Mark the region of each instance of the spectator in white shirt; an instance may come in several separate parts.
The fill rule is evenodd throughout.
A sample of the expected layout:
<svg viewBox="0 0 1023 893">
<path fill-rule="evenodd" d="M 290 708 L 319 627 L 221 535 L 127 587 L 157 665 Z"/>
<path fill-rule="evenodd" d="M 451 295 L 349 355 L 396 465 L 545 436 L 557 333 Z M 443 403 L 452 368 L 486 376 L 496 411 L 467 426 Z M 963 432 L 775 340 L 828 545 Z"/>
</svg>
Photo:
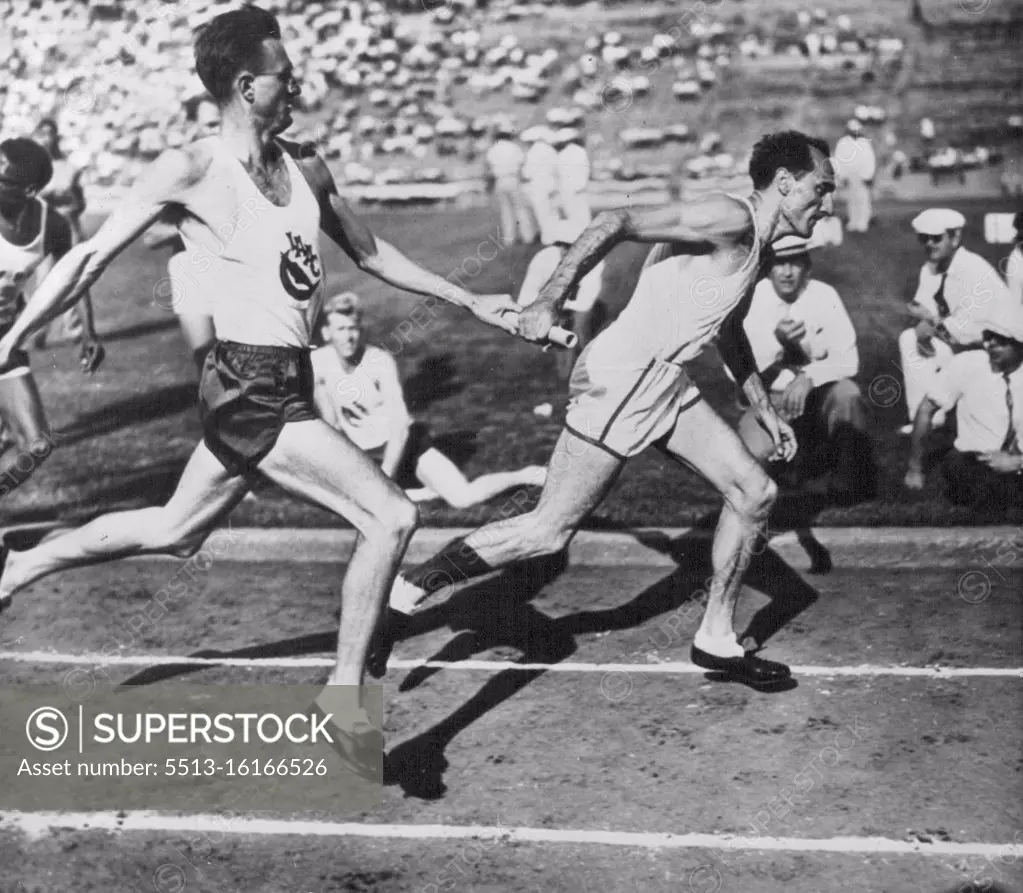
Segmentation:
<svg viewBox="0 0 1023 893">
<path fill-rule="evenodd" d="M 871 142 L 862 134 L 862 126 L 858 120 L 852 119 L 846 124 L 846 134 L 838 140 L 832 157 L 837 167 L 839 188 L 844 189 L 847 208 L 847 231 L 852 232 L 867 232 L 872 215 L 872 188 L 876 170 L 876 158 Z"/>
<path fill-rule="evenodd" d="M 564 385 L 570 380 L 573 367 L 580 353 L 599 331 L 606 318 L 606 309 L 598 299 L 602 290 L 605 261 L 600 261 L 581 281 L 574 296 L 563 304 L 560 325 L 576 334 L 579 341 L 574 349 L 557 349 L 556 362 L 559 379 Z M 565 252 L 589 225 L 587 221 L 561 221 L 548 230 L 546 246 L 532 258 L 522 283 L 517 300 L 520 305 L 527 306 L 535 301 L 540 291 L 554 272 Z"/>
<path fill-rule="evenodd" d="M 558 202 L 557 178 L 558 154 L 553 144 L 555 137 L 549 127 L 539 127 L 528 133 L 532 140 L 532 144 L 527 152 L 523 172 L 526 193 L 530 200 L 533 212 L 539 228 L 541 241 L 545 244 L 551 244 L 551 228 L 555 226 L 561 218 Z"/>
<path fill-rule="evenodd" d="M 793 483 L 816 480 L 816 487 L 835 501 L 852 502 L 872 496 L 875 484 L 873 454 L 868 431 L 868 411 L 854 378 L 860 371 L 856 334 L 851 320 L 835 288 L 812 278 L 809 241 L 791 235 L 775 243 L 768 276 L 756 285 L 744 326 L 760 375 L 776 409 L 795 428 L 799 451 L 790 475 Z M 740 432 L 754 455 L 763 457 L 771 452 L 770 441 L 750 409 L 740 423 Z"/>
<path fill-rule="evenodd" d="M 1022 305 L 1010 313 L 1001 313 L 982 322 L 984 350 L 964 352 L 955 357 L 931 385 L 916 414 L 908 470 L 903 483 L 910 489 L 921 490 L 925 482 L 923 463 L 925 445 L 933 417 L 939 410 L 956 411 L 957 433 L 953 448 L 944 460 L 942 469 L 947 497 L 955 504 L 1001 512 L 1006 508 L 1023 506 L 1023 337 L 1023 309 Z"/>
<path fill-rule="evenodd" d="M 493 191 L 498 203 L 500 218 L 500 233 L 502 243 L 507 246 L 519 243 L 532 244 L 537 236 L 532 214 L 523 190 L 522 171 L 525 161 L 525 152 L 514 139 L 514 129 L 510 123 L 501 121 L 495 126 L 495 141 L 485 155 L 485 177 L 489 191 Z"/>
<path fill-rule="evenodd" d="M 981 332 L 977 323 L 981 315 L 996 315 L 1010 307 L 1009 293 L 997 270 L 980 256 L 962 247 L 963 215 L 951 209 L 928 209 L 911 222 L 928 259 L 921 270 L 915 295 L 908 307 L 910 315 L 918 321 L 915 327 L 904 330 L 898 340 L 909 421 L 900 431 L 906 435 L 912 433 L 917 408 L 936 376 L 945 368 L 956 353 L 981 347 Z M 940 412 L 933 423 L 938 427 L 944 424 L 945 414 Z"/>
<path fill-rule="evenodd" d="M 532 465 L 513 471 L 484 474 L 470 482 L 450 459 L 434 446 L 426 426 L 412 421 L 405 401 L 397 364 L 390 351 L 365 343 L 361 304 L 356 294 L 347 291 L 325 301 L 318 330 L 326 345 L 311 352 L 315 404 L 321 417 L 379 463 L 381 468 L 415 503 L 441 499 L 457 509 L 479 504 L 502 492 L 517 487 L 542 486 L 547 476 L 544 466 Z"/>
<path fill-rule="evenodd" d="M 559 144 L 557 172 L 559 201 L 563 215 L 570 225 L 581 233 L 588 224 L 592 216 L 590 204 L 587 192 L 591 175 L 591 162 L 585 146 L 582 132 L 575 128 L 565 128 L 556 133 Z"/>
</svg>

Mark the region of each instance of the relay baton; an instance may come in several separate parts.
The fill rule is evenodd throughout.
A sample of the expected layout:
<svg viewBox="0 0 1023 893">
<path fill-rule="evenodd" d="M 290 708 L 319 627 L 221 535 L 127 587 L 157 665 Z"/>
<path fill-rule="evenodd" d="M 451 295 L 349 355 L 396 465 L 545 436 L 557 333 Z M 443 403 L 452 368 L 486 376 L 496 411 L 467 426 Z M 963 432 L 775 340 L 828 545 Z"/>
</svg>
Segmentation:
<svg viewBox="0 0 1023 893">
<path fill-rule="evenodd" d="M 570 349 L 574 348 L 578 342 L 578 336 L 570 330 L 557 326 L 553 326 L 550 330 L 547 336 L 548 341 L 559 346 Z"/>
</svg>

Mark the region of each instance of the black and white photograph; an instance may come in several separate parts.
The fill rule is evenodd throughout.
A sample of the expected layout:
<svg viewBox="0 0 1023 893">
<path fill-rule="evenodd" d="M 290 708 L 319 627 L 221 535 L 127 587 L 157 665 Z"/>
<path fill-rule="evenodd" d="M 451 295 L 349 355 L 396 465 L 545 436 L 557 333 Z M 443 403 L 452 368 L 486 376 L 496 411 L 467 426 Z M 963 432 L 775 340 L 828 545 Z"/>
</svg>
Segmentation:
<svg viewBox="0 0 1023 893">
<path fill-rule="evenodd" d="M 0 0 L 0 893 L 1023 893 L 1023 1 L 995 0 Z"/>
</svg>

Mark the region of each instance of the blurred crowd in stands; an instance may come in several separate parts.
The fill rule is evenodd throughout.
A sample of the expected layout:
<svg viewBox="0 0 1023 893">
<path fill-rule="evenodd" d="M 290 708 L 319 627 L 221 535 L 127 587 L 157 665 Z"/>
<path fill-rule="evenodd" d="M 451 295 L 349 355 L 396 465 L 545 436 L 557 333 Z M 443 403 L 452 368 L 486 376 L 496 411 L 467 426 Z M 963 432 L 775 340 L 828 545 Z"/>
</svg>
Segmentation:
<svg viewBox="0 0 1023 893">
<path fill-rule="evenodd" d="M 261 4 L 279 16 L 293 57 L 301 63 L 304 115 L 295 135 L 314 140 L 347 184 L 436 183 L 479 176 L 479 163 L 499 128 L 518 130 L 528 145 L 538 138 L 537 126 L 579 131 L 575 141 L 590 150 L 593 180 L 727 176 L 743 172 L 746 160 L 729 153 L 719 133 L 699 131 L 683 123 L 662 127 L 626 126 L 609 142 L 594 124 L 601 114 L 652 101 L 681 106 L 702 101 L 736 63 L 758 65 L 819 64 L 862 78 L 900 56 L 905 49 L 899 37 L 862 33 L 847 16 L 830 17 L 821 10 L 796 13 L 786 27 L 770 35 L 741 21 L 713 22 L 696 10 L 683 10 L 671 27 L 640 37 L 611 30 L 567 44 L 539 36 L 528 46 L 510 30 L 512 24 L 551 15 L 553 3 L 415 3 L 408 11 L 390 10 L 377 0 L 344 3 L 267 0 Z M 143 162 L 194 137 L 203 90 L 192 69 L 192 32 L 230 4 L 208 0 L 87 2 L 83 0 L 9 0 L 0 7 L 0 29 L 6 43 L 6 72 L 0 83 L 0 131 L 7 135 L 32 134 L 41 118 L 56 118 L 65 152 L 93 188 L 129 185 Z M 962 150 L 943 145 L 930 120 L 921 122 L 922 155 L 899 151 L 889 129 L 876 135 L 877 148 L 894 159 L 894 173 L 929 168 L 938 176 L 995 161 L 993 149 Z M 683 166 L 648 163 L 649 151 L 675 143 L 687 143 Z M 854 113 L 863 128 L 882 128 L 885 110 L 862 105 Z M 466 113 L 472 107 L 488 110 L 483 114 Z"/>
</svg>

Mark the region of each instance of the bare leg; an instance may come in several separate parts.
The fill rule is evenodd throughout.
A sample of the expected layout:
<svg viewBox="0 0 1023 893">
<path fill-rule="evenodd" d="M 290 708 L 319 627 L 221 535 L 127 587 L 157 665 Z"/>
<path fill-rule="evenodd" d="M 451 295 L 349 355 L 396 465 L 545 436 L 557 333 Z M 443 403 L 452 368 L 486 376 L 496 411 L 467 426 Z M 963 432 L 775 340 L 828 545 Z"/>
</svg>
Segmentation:
<svg viewBox="0 0 1023 893">
<path fill-rule="evenodd" d="M 401 613 L 410 613 L 419 602 L 449 585 L 482 575 L 514 562 L 557 553 L 566 546 L 582 521 L 603 500 L 624 465 L 623 460 L 563 430 L 548 466 L 547 479 L 538 506 L 531 512 L 485 525 L 464 538 L 456 539 L 431 559 L 400 575 L 391 596 L 390 606 Z"/>
<path fill-rule="evenodd" d="M 699 641 L 735 641 L 734 614 L 742 577 L 760 537 L 776 495 L 776 487 L 736 434 L 706 403 L 701 401 L 682 414 L 664 448 L 670 456 L 703 476 L 721 492 L 725 501 L 714 538 L 712 555 L 713 573 L 709 586 L 707 606 L 697 637 L 698 648 L 708 650 Z M 721 657 L 739 657 L 743 650 L 736 645 L 739 653 L 720 654 Z"/>
<path fill-rule="evenodd" d="M 464 508 L 482 503 L 507 490 L 522 486 L 542 486 L 545 480 L 545 469 L 541 466 L 530 466 L 514 471 L 490 473 L 469 481 L 449 458 L 434 447 L 421 454 L 417 462 L 416 475 L 424 485 L 455 508 Z"/>
<path fill-rule="evenodd" d="M 0 607 L 17 592 L 33 582 L 60 571 L 132 556 L 163 553 L 186 558 L 196 553 L 219 520 L 234 507 L 244 494 L 248 486 L 244 478 L 231 477 L 201 441 L 193 453 L 169 502 L 164 506 L 104 515 L 79 528 L 45 541 L 35 548 L 22 552 L 10 552 L 0 580 Z"/>
<path fill-rule="evenodd" d="M 54 444 L 50 434 L 40 395 L 33 376 L 29 371 L 23 374 L 0 379 L 0 416 L 9 426 L 14 442 L 13 447 L 0 455 L 0 497 L 4 496 L 28 480 L 45 459 L 52 453 Z"/>
<path fill-rule="evenodd" d="M 362 686 L 369 646 L 385 598 L 418 521 L 417 510 L 397 486 L 383 475 L 378 466 L 346 437 L 318 419 L 286 424 L 275 446 L 258 468 L 262 473 L 289 492 L 348 519 L 360 533 L 342 584 L 342 606 L 336 664 L 327 685 Z"/>
</svg>

